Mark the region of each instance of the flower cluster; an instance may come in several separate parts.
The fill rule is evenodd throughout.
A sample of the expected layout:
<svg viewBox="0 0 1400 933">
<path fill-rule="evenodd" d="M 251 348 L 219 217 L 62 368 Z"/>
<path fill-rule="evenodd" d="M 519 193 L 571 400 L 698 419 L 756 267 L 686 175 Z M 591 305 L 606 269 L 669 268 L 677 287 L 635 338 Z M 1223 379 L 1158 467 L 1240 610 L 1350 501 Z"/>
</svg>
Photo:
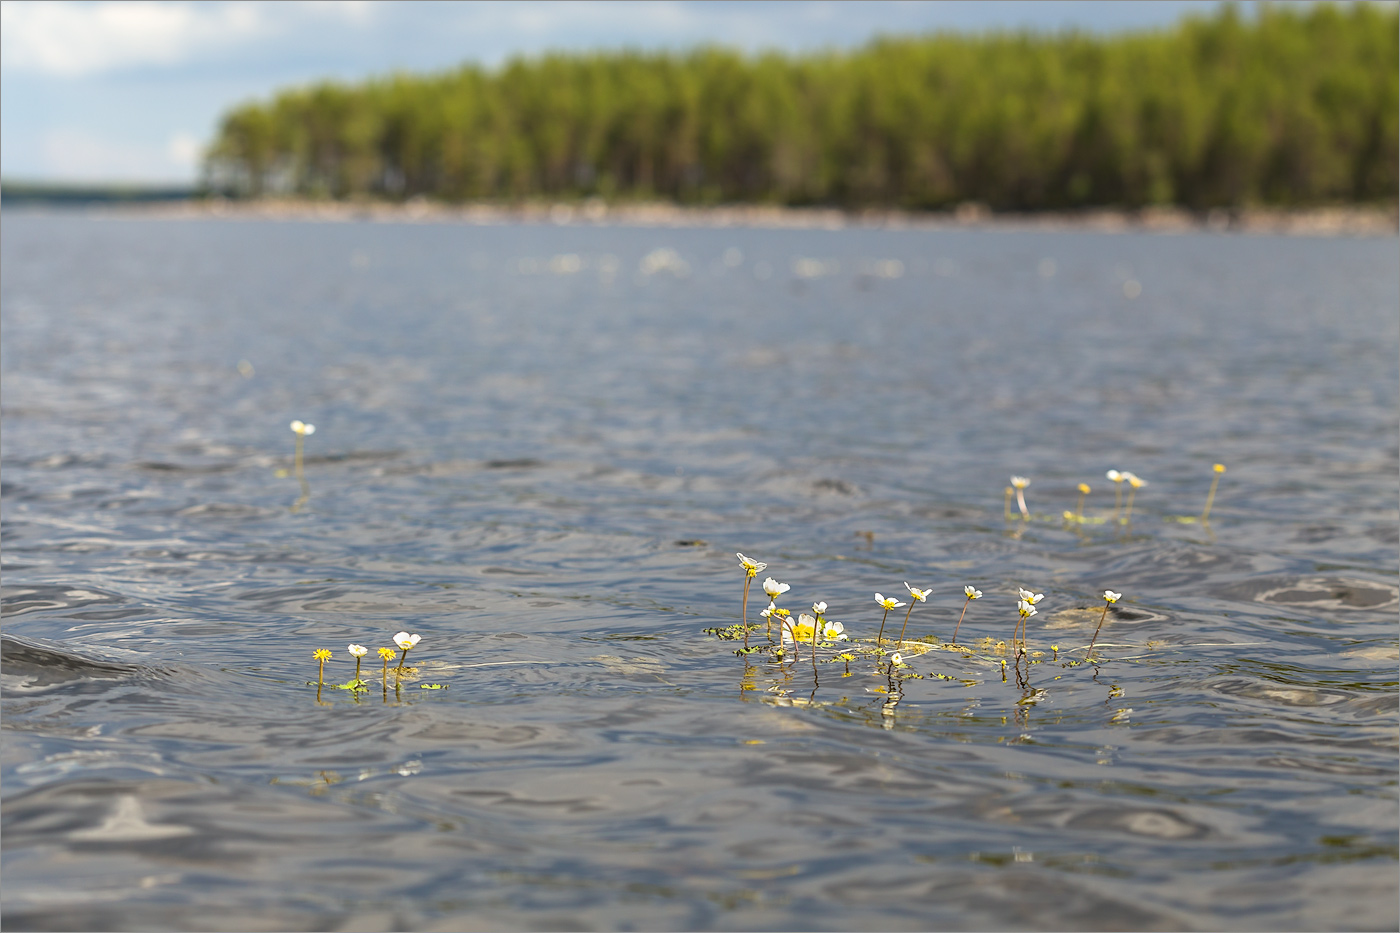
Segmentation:
<svg viewBox="0 0 1400 933">
<path fill-rule="evenodd" d="M 1115 486 L 1115 501 L 1112 522 L 1131 523 L 1132 511 L 1136 492 L 1150 484 L 1133 472 L 1110 469 L 1104 474 Z M 1010 504 L 1014 495 L 1023 520 L 1028 520 L 1032 517 L 1026 504 L 1024 492 L 1031 482 L 1027 477 L 1011 476 L 1005 491 L 1004 516 L 1008 521 L 1012 519 Z M 1168 521 L 1208 523 L 1220 477 L 1226 470 L 1225 464 L 1215 463 L 1212 468 L 1212 481 L 1201 516 L 1168 516 Z M 1076 486 L 1079 496 L 1075 510 L 1064 510 L 1062 515 L 1065 522 L 1082 523 L 1088 522 L 1101 523 L 1107 519 L 1101 518 L 1084 518 L 1084 503 L 1092 488 L 1087 483 L 1079 482 Z M 1125 504 L 1123 490 L 1125 485 L 1129 488 Z"/>
<path fill-rule="evenodd" d="M 923 588 L 904 581 L 908 601 L 875 592 L 875 604 L 884 613 L 874 639 L 857 639 L 846 624 L 826 619 L 829 603 L 819 600 L 812 603 L 809 610 L 795 612 L 778 606 L 778 600 L 793 588 L 768 576 L 761 586 L 770 603 L 759 615 L 769 622 L 769 641 L 751 647 L 747 644 L 748 624 L 742 626 L 746 644 L 737 654 L 765 653 L 779 665 L 799 660 L 805 653 L 811 660 L 814 677 L 818 674 L 819 653 L 838 649 L 822 658 L 822 663 L 845 663 L 845 676 L 851 675 L 850 663 L 862 657 L 877 660 L 877 669 L 886 675 L 901 678 L 930 676 L 948 680 L 960 679 L 951 675 L 915 673 L 907 660 L 935 649 L 963 652 L 978 650 L 958 646 L 957 637 L 971 603 L 984 597 L 984 592 L 973 585 L 963 585 L 960 595 L 965 599 L 950 642 L 940 642 L 927 635 L 906 642 L 905 638 L 914 607 L 930 601 L 935 588 Z M 1009 643 L 983 637 L 979 645 L 998 654 L 1015 649 L 1017 683 L 1026 686 L 1030 666 L 1041 653 L 1027 650 L 1027 621 L 1037 615 L 1046 594 L 1022 587 L 1015 588 L 1016 624 Z M 1109 607 L 1123 595 L 1107 589 L 1102 594 L 1104 609 L 1084 660 L 1067 662 L 1071 668 L 1092 659 L 1095 643 Z M 898 638 L 887 641 L 883 635 L 891 611 L 901 608 L 907 609 Z M 745 588 L 767 565 L 738 554 L 745 577 Z M 740 625 L 704 629 L 722 639 L 739 639 Z M 1060 645 L 1049 646 L 1058 661 Z M 778 631 L 775 638 L 771 630 L 776 620 Z M 1004 681 L 1006 662 L 1002 661 Z"/>
<path fill-rule="evenodd" d="M 399 662 L 396 668 L 396 683 L 403 673 L 403 662 L 409 651 L 421 641 L 420 635 L 401 631 L 392 637 L 393 642 L 398 646 L 399 652 L 390 647 L 381 647 L 376 650 L 382 662 L 382 676 L 385 689 L 388 685 L 388 662 L 397 658 Z M 356 666 L 354 678 L 344 684 L 334 685 L 341 689 L 355 691 L 368 689 L 368 685 L 361 678 L 361 666 L 363 658 L 369 654 L 369 648 L 353 642 L 347 646 L 347 652 L 355 661 Z M 323 685 L 325 663 L 333 657 L 332 652 L 326 649 L 316 649 L 313 653 L 313 657 L 318 663 L 318 688 Z"/>
</svg>

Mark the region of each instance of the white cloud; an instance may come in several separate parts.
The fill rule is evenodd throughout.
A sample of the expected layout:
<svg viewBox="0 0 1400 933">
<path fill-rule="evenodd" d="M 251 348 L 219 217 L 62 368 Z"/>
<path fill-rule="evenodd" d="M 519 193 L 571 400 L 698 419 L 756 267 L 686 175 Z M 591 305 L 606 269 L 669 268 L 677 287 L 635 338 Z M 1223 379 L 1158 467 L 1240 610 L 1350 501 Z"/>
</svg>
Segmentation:
<svg viewBox="0 0 1400 933">
<path fill-rule="evenodd" d="M 153 2 L 149 0 L 113 0 L 91 4 L 67 2 L 22 2 L 7 0 L 0 4 L 0 62 L 4 69 L 72 78 L 135 66 L 169 66 L 184 63 L 205 49 L 241 42 L 268 32 L 268 27 L 260 6 L 250 3 L 223 3 Z"/>
</svg>

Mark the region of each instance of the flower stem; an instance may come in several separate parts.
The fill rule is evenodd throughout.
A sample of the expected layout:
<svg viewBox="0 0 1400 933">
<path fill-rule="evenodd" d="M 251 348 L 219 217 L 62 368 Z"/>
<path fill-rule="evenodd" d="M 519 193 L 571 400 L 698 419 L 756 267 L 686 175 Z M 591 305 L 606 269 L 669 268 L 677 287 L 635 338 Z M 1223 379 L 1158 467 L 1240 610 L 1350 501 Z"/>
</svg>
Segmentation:
<svg viewBox="0 0 1400 933">
<path fill-rule="evenodd" d="M 1090 644 L 1086 657 L 1092 655 L 1092 651 L 1101 628 L 1104 621 L 1110 604 L 1106 601 L 1100 620 Z"/>
<path fill-rule="evenodd" d="M 958 621 L 952 640 L 953 644 L 956 644 L 957 634 L 966 612 L 966 610 L 973 598 L 968 597 Z"/>
<path fill-rule="evenodd" d="M 742 622 L 744 633 L 744 646 L 747 651 L 749 645 L 747 623 L 747 599 L 749 590 L 753 577 L 746 575 L 743 588 L 742 613 Z"/>
<path fill-rule="evenodd" d="M 360 680 L 361 664 L 361 658 L 357 656 L 356 659 L 356 664 L 355 681 L 357 684 Z"/>
<path fill-rule="evenodd" d="M 400 656 L 398 665 L 396 669 L 396 679 L 402 675 L 403 663 L 410 649 L 411 648 L 403 648 Z"/>
<path fill-rule="evenodd" d="M 1007 522 L 1011 520 L 1010 503 L 1014 491 L 1013 488 L 1008 486 L 1005 491 L 1004 502 L 1004 518 Z"/>
<path fill-rule="evenodd" d="M 903 646 L 904 636 L 910 616 L 914 607 L 916 600 L 911 599 L 901 632 L 898 645 Z"/>
<path fill-rule="evenodd" d="M 1116 523 L 1118 521 L 1122 503 L 1122 482 L 1115 482 L 1115 507 L 1113 519 Z"/>
<path fill-rule="evenodd" d="M 324 658 L 318 659 L 318 687 L 322 686 L 323 680 L 324 665 L 325 661 Z"/>
<path fill-rule="evenodd" d="M 298 431 L 295 438 L 294 472 L 301 488 L 301 495 L 291 507 L 291 511 L 296 514 L 309 499 L 309 486 L 304 476 L 303 461 L 304 435 Z"/>
<path fill-rule="evenodd" d="M 1081 492 L 1077 506 L 1076 515 L 1076 519 L 1081 522 L 1083 521 L 1083 506 L 1087 493 Z"/>
<path fill-rule="evenodd" d="M 1133 486 L 1130 490 L 1126 507 L 1124 522 L 1130 524 L 1133 504 L 1137 487 Z"/>
<path fill-rule="evenodd" d="M 882 643 L 883 629 L 890 610 L 886 608 L 879 632 L 877 635 L 877 645 Z"/>
<path fill-rule="evenodd" d="M 1212 507 L 1220 476 L 1218 472 L 1213 476 L 1212 484 L 1210 488 L 1204 509 L 1200 519 L 1201 523 L 1208 523 L 1208 517 Z"/>
<path fill-rule="evenodd" d="M 1028 519 L 1030 514 L 1024 499 L 1024 489 L 1016 489 L 1016 495 L 1017 503 L 1023 519 Z"/>
</svg>

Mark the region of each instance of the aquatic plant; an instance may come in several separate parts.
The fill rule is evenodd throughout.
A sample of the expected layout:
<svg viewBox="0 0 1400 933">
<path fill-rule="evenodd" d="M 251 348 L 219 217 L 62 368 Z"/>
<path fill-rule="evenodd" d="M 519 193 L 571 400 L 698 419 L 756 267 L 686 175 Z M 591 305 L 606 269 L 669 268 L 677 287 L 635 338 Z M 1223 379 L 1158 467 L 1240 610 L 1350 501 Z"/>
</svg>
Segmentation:
<svg viewBox="0 0 1400 933">
<path fill-rule="evenodd" d="M 369 652 L 366 647 L 351 642 L 346 650 L 355 658 L 356 666 L 354 680 L 351 682 L 357 685 L 361 683 L 361 666 L 362 658 Z"/>
<path fill-rule="evenodd" d="M 399 658 L 399 663 L 396 669 L 396 677 L 402 676 L 403 662 L 410 650 L 418 644 L 421 636 L 401 631 L 394 636 L 393 640 L 402 652 Z"/>
<path fill-rule="evenodd" d="M 877 602 L 884 610 L 884 614 L 879 632 L 877 635 L 877 644 L 882 644 L 883 629 L 889 613 L 893 609 L 905 606 L 906 604 L 898 601 L 893 597 L 885 598 L 881 593 L 876 592 L 875 597 Z"/>
<path fill-rule="evenodd" d="M 290 428 L 296 435 L 294 455 L 294 474 L 301 486 L 301 495 L 290 509 L 295 512 L 301 508 L 309 498 L 309 486 L 304 475 L 303 463 L 304 439 L 315 432 L 315 425 L 294 420 L 290 424 Z"/>
<path fill-rule="evenodd" d="M 770 599 L 770 609 L 775 609 L 777 598 L 791 589 L 789 584 L 776 582 L 772 577 L 767 577 L 763 584 L 763 589 Z M 768 628 L 768 636 L 771 642 L 771 615 L 770 613 Z"/>
<path fill-rule="evenodd" d="M 1029 519 L 1030 515 L 1024 496 L 1024 491 L 1031 481 L 1024 477 L 1014 475 L 1010 477 L 1010 482 L 1015 491 L 1016 500 L 1023 519 Z"/>
<path fill-rule="evenodd" d="M 798 619 L 799 626 L 810 627 L 811 632 L 810 647 L 811 645 L 810 659 L 812 664 L 814 675 L 816 674 L 816 655 L 818 636 L 818 632 L 820 625 L 818 618 L 803 612 Z"/>
<path fill-rule="evenodd" d="M 798 655 L 798 645 L 800 644 L 802 615 L 795 621 L 791 619 L 789 611 L 773 608 L 773 615 L 778 616 L 780 628 L 780 641 L 775 655 L 781 664 L 789 659 L 789 645 L 791 645 L 791 657 L 795 660 Z"/>
<path fill-rule="evenodd" d="M 1209 514 L 1211 510 L 1216 493 L 1220 476 L 1226 472 L 1226 468 L 1224 464 L 1218 463 L 1213 464 L 1213 476 L 1212 481 L 1203 511 L 1200 517 L 1201 523 L 1208 523 Z"/>
<path fill-rule="evenodd" d="M 383 688 L 387 691 L 387 662 L 396 658 L 397 654 L 395 649 L 387 647 L 380 647 L 377 651 L 382 660 L 383 666 L 382 674 L 383 682 Z"/>
<path fill-rule="evenodd" d="M 844 628 L 842 623 L 820 619 L 822 635 L 823 639 L 829 641 L 848 641 L 849 637 Z"/>
<path fill-rule="evenodd" d="M 812 623 L 813 628 L 811 646 L 811 657 L 814 675 L 816 671 L 816 652 L 819 632 L 825 628 L 824 614 L 828 604 L 824 601 L 813 602 L 812 609 L 814 616 Z"/>
<path fill-rule="evenodd" d="M 332 652 L 326 649 L 316 649 L 313 653 L 313 658 L 318 661 L 318 688 L 323 684 L 324 676 L 324 662 L 332 657 Z"/>
<path fill-rule="evenodd" d="M 747 609 L 747 601 L 750 585 L 757 575 L 767 567 L 766 563 L 752 560 L 741 553 L 735 553 L 745 573 L 743 589 L 742 616 L 742 622 L 744 633 L 745 650 L 748 650 L 748 630 L 746 613 Z"/>
<path fill-rule="evenodd" d="M 301 473 L 303 465 L 303 442 L 305 437 L 314 434 L 316 429 L 314 424 L 305 423 L 299 420 L 293 420 L 290 424 L 290 428 L 297 436 L 296 442 L 294 466 L 297 473 Z"/>
<path fill-rule="evenodd" d="M 1108 610 L 1110 606 L 1118 601 L 1122 595 L 1121 593 L 1116 593 L 1110 590 L 1105 590 L 1102 597 L 1105 601 L 1105 605 L 1101 614 L 1100 620 L 1090 644 L 1086 656 L 1091 655 L 1095 644 Z"/>
<path fill-rule="evenodd" d="M 1083 510 L 1085 499 L 1091 491 L 1091 487 L 1086 483 L 1080 482 L 1077 487 L 1080 494 L 1075 512 L 1064 511 L 1064 518 L 1068 521 L 1074 521 L 1082 523 L 1084 521 Z"/>
<path fill-rule="evenodd" d="M 902 646 L 904 640 L 904 636 L 910 616 L 915 603 L 924 602 L 931 593 L 932 589 L 921 589 L 910 586 L 906 581 L 904 584 L 909 592 L 913 600 L 909 605 L 899 639 L 899 642 Z"/>
<path fill-rule="evenodd" d="M 1025 627 L 1026 620 L 1037 613 L 1036 606 L 1044 597 L 1044 593 L 1034 593 L 1023 588 L 1018 588 L 1018 610 L 1019 616 L 1016 629 L 1013 633 L 1012 642 L 1015 646 L 1017 632 L 1020 633 L 1022 646 L 1024 647 L 1026 638 Z"/>
<path fill-rule="evenodd" d="M 789 624 L 790 611 L 776 606 L 775 602 L 770 602 L 770 606 L 759 614 L 767 620 L 769 637 L 771 644 L 771 626 L 774 616 L 779 620 L 780 628 L 780 641 L 786 626 Z"/>
<path fill-rule="evenodd" d="M 969 585 L 964 587 L 964 592 L 966 596 L 966 600 L 961 614 L 952 637 L 952 642 L 956 645 L 957 635 L 968 607 L 973 600 L 978 599 L 982 597 L 982 592 Z"/>
<path fill-rule="evenodd" d="M 1012 517 L 1010 510 L 1010 503 L 1015 491 L 1012 486 L 1006 486 L 1004 493 L 1004 519 L 1009 522 Z"/>
<path fill-rule="evenodd" d="M 1122 484 L 1126 478 L 1125 474 L 1115 469 L 1111 469 L 1106 472 L 1106 477 L 1115 484 L 1115 506 L 1112 520 L 1117 521 L 1120 513 L 1122 501 Z"/>
<path fill-rule="evenodd" d="M 1123 519 L 1124 523 L 1131 523 L 1131 517 L 1134 499 L 1137 490 L 1143 486 L 1148 485 L 1147 481 L 1143 480 L 1132 473 L 1124 470 L 1121 475 L 1124 480 L 1128 482 L 1130 488 L 1126 505 L 1125 514 Z"/>
</svg>

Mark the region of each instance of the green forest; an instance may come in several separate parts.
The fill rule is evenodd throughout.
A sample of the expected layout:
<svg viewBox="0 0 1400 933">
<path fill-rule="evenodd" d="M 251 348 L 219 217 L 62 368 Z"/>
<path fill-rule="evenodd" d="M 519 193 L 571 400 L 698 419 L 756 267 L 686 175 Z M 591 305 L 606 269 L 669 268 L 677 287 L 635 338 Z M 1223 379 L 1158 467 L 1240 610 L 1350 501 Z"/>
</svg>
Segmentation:
<svg viewBox="0 0 1400 933">
<path fill-rule="evenodd" d="M 1169 29 L 1109 35 L 1009 33 L 882 38 L 853 51 L 749 56 L 710 46 L 683 53 L 603 52 L 516 59 L 495 70 L 470 65 L 433 75 L 398 74 L 351 84 L 328 82 L 288 90 L 227 112 L 205 159 L 206 186 L 233 196 L 521 201 L 531 199 L 668 200 L 683 204 L 750 203 L 929 210 L 974 200 L 999 211 L 1176 205 L 1191 208 L 1393 202 L 1397 195 L 1397 127 L 1400 24 L 1395 6 L 1321 4 L 1222 10 L 1212 16 L 1187 18 Z"/>
</svg>

